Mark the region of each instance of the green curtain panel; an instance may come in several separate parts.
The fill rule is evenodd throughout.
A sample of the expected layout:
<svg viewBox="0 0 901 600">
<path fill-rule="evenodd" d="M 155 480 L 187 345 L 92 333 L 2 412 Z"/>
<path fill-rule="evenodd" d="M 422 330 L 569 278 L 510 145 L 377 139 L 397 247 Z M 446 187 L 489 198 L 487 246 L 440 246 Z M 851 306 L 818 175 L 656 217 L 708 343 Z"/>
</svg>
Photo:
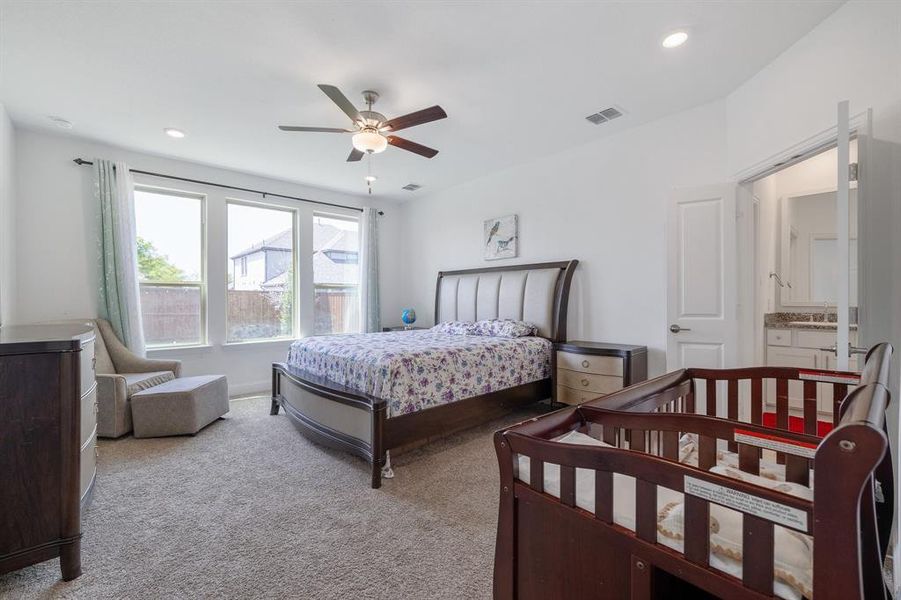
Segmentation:
<svg viewBox="0 0 901 600">
<path fill-rule="evenodd" d="M 378 282 L 379 278 L 378 243 L 378 210 L 368 207 L 363 209 L 361 228 L 362 232 L 361 239 L 362 254 L 361 259 L 361 296 L 362 328 L 364 332 L 380 332 L 380 307 Z"/>
<path fill-rule="evenodd" d="M 100 267 L 98 309 L 99 316 L 108 320 L 119 338 L 130 350 L 142 357 L 145 350 L 140 308 L 140 300 L 137 273 L 137 256 L 133 185 L 128 166 L 123 162 L 114 163 L 104 159 L 94 159 L 94 184 L 95 196 L 99 205 L 100 227 Z"/>
</svg>

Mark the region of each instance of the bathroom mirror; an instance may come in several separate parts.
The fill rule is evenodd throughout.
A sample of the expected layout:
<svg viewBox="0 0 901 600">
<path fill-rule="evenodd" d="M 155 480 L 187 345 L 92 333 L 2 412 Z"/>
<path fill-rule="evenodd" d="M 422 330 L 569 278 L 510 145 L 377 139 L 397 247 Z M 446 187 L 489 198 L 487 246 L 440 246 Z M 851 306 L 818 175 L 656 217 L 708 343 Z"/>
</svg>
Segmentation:
<svg viewBox="0 0 901 600">
<path fill-rule="evenodd" d="M 835 305 L 838 286 L 838 254 L 835 215 L 836 191 L 829 191 L 782 198 L 780 219 L 781 223 L 781 272 L 786 285 L 780 289 L 781 304 L 785 306 L 821 306 L 825 303 Z M 853 187 L 850 191 L 849 231 L 850 285 L 849 294 L 850 306 L 857 306 L 857 190 Z"/>
</svg>

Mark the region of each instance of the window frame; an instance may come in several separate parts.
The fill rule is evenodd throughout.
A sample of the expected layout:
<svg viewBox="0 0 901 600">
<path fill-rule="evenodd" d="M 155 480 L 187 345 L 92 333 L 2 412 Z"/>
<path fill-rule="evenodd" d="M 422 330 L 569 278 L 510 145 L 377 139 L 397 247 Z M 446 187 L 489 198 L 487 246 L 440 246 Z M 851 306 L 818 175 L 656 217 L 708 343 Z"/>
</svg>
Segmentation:
<svg viewBox="0 0 901 600">
<path fill-rule="evenodd" d="M 301 302 L 299 281 L 300 255 L 300 224 L 299 212 L 297 208 L 280 204 L 261 202 L 228 196 L 224 200 L 224 218 L 225 224 L 224 235 L 226 262 L 226 270 L 223 307 L 224 319 L 223 343 L 228 346 L 272 342 L 281 342 L 299 337 L 300 325 L 300 306 Z M 290 333 L 282 336 L 236 340 L 229 339 L 228 290 L 228 262 L 230 261 L 228 249 L 229 223 L 229 208 L 232 205 L 274 210 L 291 214 L 292 240 L 292 268 L 295 275 L 293 279 L 293 290 L 294 300 L 292 310 L 292 325 Z M 242 274 L 246 275 L 247 266 L 246 255 L 240 259 Z"/>
<path fill-rule="evenodd" d="M 311 225 L 315 226 L 316 218 L 323 218 L 353 222 L 357 223 L 357 253 L 358 259 L 357 264 L 362 268 L 362 214 L 351 214 L 318 210 L 314 208 L 311 214 Z M 359 326 L 359 330 L 346 333 L 336 332 L 330 332 L 326 334 L 313 333 L 313 335 L 350 335 L 365 332 L 364 318 L 362 314 L 363 303 L 362 292 L 362 280 L 363 276 L 362 269 L 358 269 L 359 276 L 356 284 L 357 296 L 357 306 Z M 315 307 L 315 297 L 317 287 L 336 289 L 349 287 L 346 284 L 317 284 L 316 280 L 315 271 L 312 267 L 312 261 L 316 251 L 313 247 L 310 255 L 312 287 L 310 294 Z M 315 313 L 310 327 L 315 332 Z"/>
<path fill-rule="evenodd" d="M 134 192 L 142 192 L 198 200 L 200 204 L 200 281 L 162 282 L 149 282 L 141 281 L 138 275 L 139 296 L 144 286 L 183 288 L 200 288 L 200 338 L 197 342 L 183 343 L 155 344 L 145 343 L 147 351 L 151 351 L 171 349 L 178 349 L 207 346 L 209 342 L 208 329 L 208 283 L 207 260 L 207 194 L 151 185 L 134 183 Z"/>
</svg>

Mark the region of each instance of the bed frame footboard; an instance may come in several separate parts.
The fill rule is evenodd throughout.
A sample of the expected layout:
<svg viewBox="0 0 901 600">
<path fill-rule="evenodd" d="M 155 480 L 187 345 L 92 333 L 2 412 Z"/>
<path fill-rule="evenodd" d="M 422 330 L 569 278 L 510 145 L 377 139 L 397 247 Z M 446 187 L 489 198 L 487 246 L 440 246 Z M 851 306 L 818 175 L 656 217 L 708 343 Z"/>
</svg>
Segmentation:
<svg viewBox="0 0 901 600">
<path fill-rule="evenodd" d="M 459 431 L 504 415 L 512 410 L 551 397 L 551 382 L 546 379 L 517 386 L 404 415 L 388 418 L 386 401 L 293 369 L 285 363 L 273 363 L 270 415 L 277 415 L 281 408 L 296 427 L 307 437 L 321 444 L 360 456 L 370 464 L 372 488 L 381 487 L 382 470 L 386 463 L 387 451 L 411 446 Z"/>
</svg>

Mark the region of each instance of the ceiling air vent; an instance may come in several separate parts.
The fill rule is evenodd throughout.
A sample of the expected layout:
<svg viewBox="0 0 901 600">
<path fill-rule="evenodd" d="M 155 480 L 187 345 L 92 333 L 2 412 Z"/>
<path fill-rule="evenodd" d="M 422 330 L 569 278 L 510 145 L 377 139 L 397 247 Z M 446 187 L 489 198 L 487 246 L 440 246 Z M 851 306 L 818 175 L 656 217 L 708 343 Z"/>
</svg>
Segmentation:
<svg viewBox="0 0 901 600">
<path fill-rule="evenodd" d="M 596 125 L 598 125 L 622 116 L 623 115 L 622 111 L 614 107 L 609 107 L 586 117 L 588 121 Z"/>
<path fill-rule="evenodd" d="M 410 183 L 402 187 L 402 189 L 408 191 L 412 192 L 420 189 L 422 186 L 418 184 L 412 183 Z"/>
</svg>

